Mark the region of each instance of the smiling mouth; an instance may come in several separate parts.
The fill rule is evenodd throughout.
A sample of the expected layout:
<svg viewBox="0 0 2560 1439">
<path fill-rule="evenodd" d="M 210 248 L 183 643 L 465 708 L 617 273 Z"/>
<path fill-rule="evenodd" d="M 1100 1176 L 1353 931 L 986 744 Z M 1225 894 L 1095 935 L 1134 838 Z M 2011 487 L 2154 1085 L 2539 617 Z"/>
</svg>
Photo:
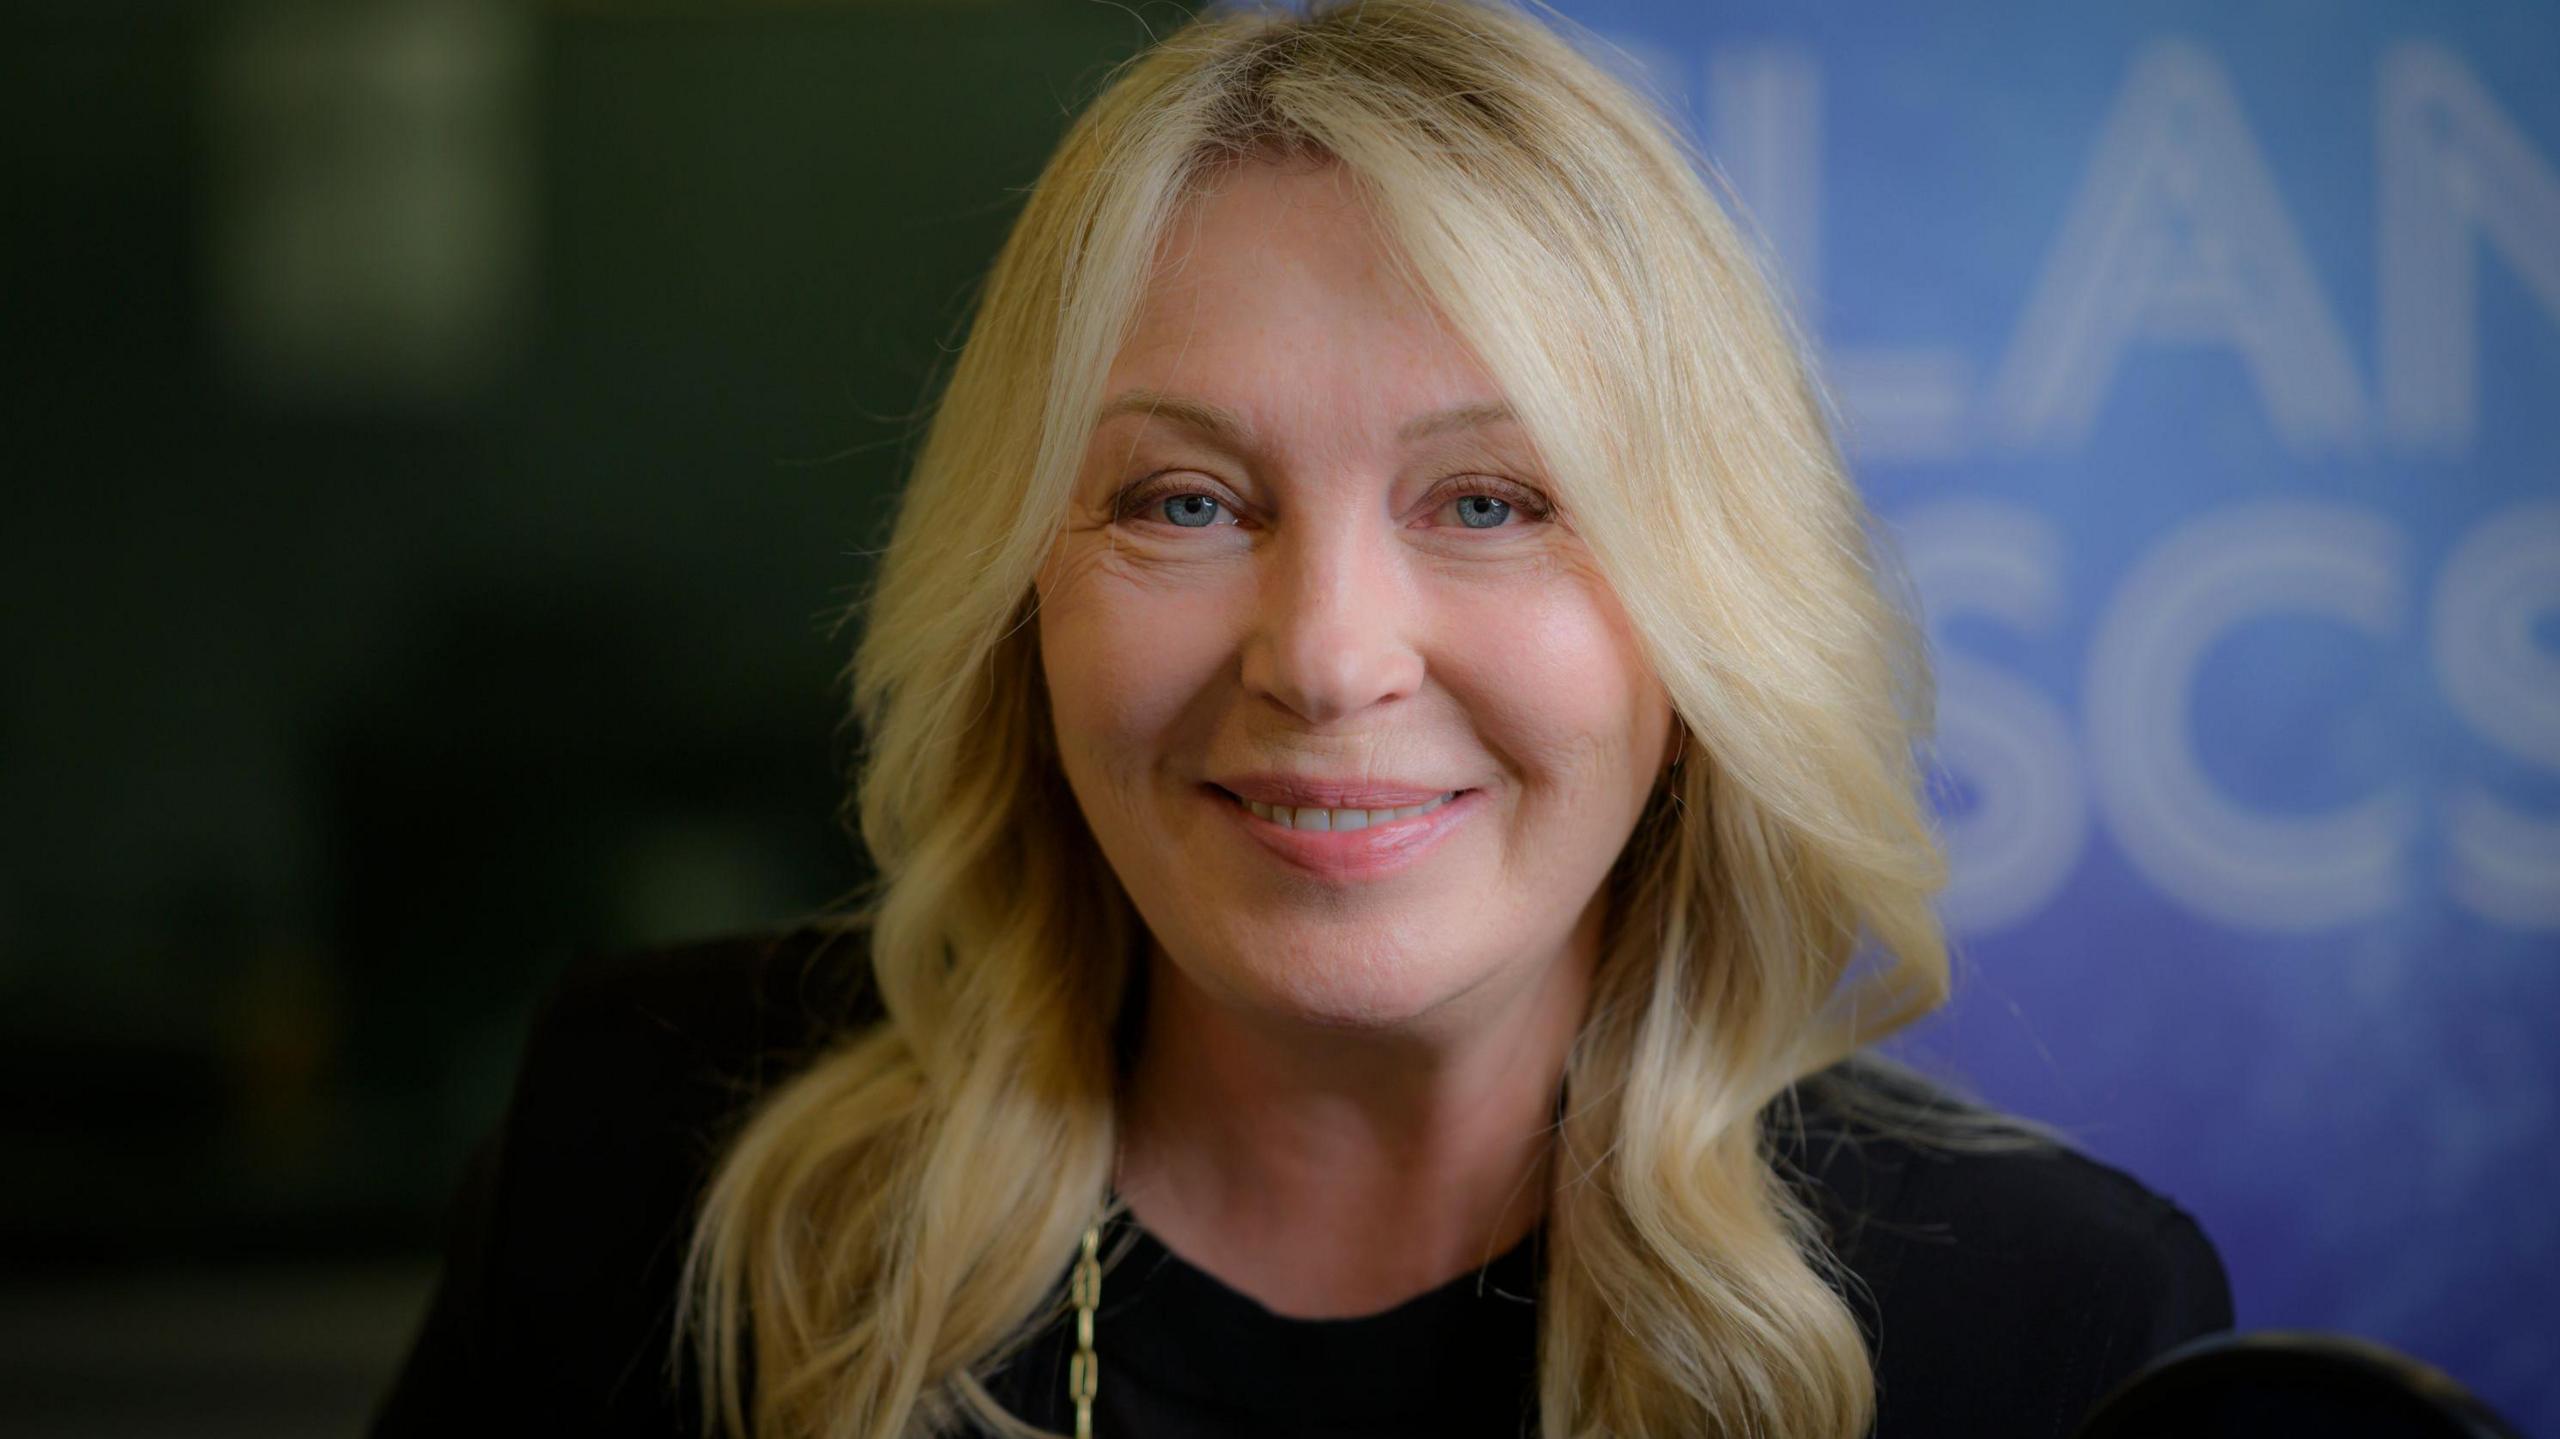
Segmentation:
<svg viewBox="0 0 2560 1439">
<path fill-rule="evenodd" d="M 1292 807 L 1245 799 L 1221 788 L 1219 792 L 1263 821 L 1285 829 L 1318 832 L 1356 831 L 1416 818 L 1432 813 L 1468 791 L 1449 791 L 1421 804 L 1379 809 Z"/>
</svg>

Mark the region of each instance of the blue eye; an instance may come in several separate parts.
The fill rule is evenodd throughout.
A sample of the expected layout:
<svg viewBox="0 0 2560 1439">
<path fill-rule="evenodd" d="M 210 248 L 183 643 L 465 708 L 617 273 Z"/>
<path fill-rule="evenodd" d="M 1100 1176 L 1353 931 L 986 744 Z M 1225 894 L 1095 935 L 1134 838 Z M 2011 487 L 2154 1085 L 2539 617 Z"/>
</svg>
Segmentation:
<svg viewBox="0 0 2560 1439">
<path fill-rule="evenodd" d="M 1459 519 L 1464 527 L 1481 529 L 1499 527 L 1510 515 L 1512 507 L 1508 502 L 1488 495 L 1470 495 L 1459 498 L 1455 503 Z"/>
<path fill-rule="evenodd" d="M 1169 497 L 1160 504 L 1160 511 L 1168 522 L 1181 527 L 1206 527 L 1214 522 L 1219 508 L 1217 499 L 1203 494 L 1189 493 Z"/>
</svg>

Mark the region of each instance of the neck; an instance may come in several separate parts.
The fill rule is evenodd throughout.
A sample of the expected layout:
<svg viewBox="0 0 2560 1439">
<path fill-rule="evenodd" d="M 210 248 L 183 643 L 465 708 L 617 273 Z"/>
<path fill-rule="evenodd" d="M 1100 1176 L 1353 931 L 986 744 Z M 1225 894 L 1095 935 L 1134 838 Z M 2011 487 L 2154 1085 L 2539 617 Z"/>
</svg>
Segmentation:
<svg viewBox="0 0 2560 1439">
<path fill-rule="evenodd" d="M 1565 952 L 1508 969 L 1415 1022 L 1371 1029 L 1322 1024 L 1227 1002 L 1192 983 L 1161 950 L 1151 954 L 1145 1026 L 1123 1098 L 1118 1189 L 1139 1222 L 1189 1262 L 1285 1316 L 1340 1317 L 1378 1312 L 1477 1268 L 1523 1239 L 1545 1214 L 1555 1105 L 1567 1055 L 1584 1012 L 1600 931 L 1596 904 L 1574 931 Z"/>
</svg>

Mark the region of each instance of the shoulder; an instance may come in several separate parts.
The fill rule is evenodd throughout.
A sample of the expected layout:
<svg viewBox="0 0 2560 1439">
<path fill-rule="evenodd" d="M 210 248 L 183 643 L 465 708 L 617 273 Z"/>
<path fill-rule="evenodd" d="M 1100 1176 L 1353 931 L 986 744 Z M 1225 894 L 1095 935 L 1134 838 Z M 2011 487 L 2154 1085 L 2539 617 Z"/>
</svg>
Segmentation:
<svg viewBox="0 0 2560 1439">
<path fill-rule="evenodd" d="M 628 1184 L 654 1179 L 689 1192 L 763 1094 L 806 1067 L 830 1043 L 876 1018 L 864 938 L 857 933 L 804 929 L 778 935 L 731 938 L 654 951 L 588 957 L 572 965 L 546 996 L 535 1016 L 504 1125 L 519 1183 L 576 1203 L 607 1179 Z"/>
<path fill-rule="evenodd" d="M 763 1093 L 805 1067 L 828 1043 L 874 1017 L 866 950 L 858 934 L 805 929 L 777 935 L 731 938 L 648 952 L 590 956 L 573 964 L 537 1007 L 504 1124 L 521 1180 L 553 1179 L 565 1195 L 581 1191 L 583 1177 L 611 1172 L 626 1180 L 652 1175 L 672 1182 L 696 1178 Z"/>
<path fill-rule="evenodd" d="M 721 1091 L 783 1077 L 846 1030 L 876 1017 L 865 936 L 856 930 L 805 928 L 772 935 L 727 938 L 653 951 L 588 956 L 572 964 L 539 1004 L 527 1043 L 517 1099 L 522 1101 L 527 1080 L 554 1079 L 572 1085 L 587 1074 L 623 1087 L 635 1082 L 684 1088 L 710 1081 Z"/>
<path fill-rule="evenodd" d="M 1829 1071 L 1803 1088 L 1804 1118 L 1779 1146 L 1829 1229 L 1851 1296 L 1877 1353 L 1881 1439 L 1904 1435 L 2064 1435 L 2104 1393 L 2154 1356 L 2196 1335 L 2232 1326 L 2232 1302 L 2221 1258 L 2194 1216 L 2129 1173 L 1901 1071 L 1859 1063 Z"/>
<path fill-rule="evenodd" d="M 674 1399 L 668 1363 L 676 1288 L 699 1194 L 722 1150 L 763 1094 L 801 1070 L 838 1037 L 875 1019 L 866 947 L 858 934 L 813 930 L 578 960 L 538 1005 L 508 1107 L 457 1194 L 439 1289 L 400 1378 L 376 1420 L 376 1435 L 446 1432 L 457 1417 L 503 1407 L 526 1417 L 556 1416 L 587 1432 L 660 1432 Z"/>
</svg>

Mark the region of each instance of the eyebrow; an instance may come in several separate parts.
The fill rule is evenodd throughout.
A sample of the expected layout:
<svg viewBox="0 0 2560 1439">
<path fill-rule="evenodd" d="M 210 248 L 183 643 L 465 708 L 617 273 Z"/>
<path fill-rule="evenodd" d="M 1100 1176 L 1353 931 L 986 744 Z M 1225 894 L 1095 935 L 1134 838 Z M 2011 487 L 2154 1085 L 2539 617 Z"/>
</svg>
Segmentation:
<svg viewBox="0 0 2560 1439">
<path fill-rule="evenodd" d="M 1407 422 L 1399 431 L 1399 439 L 1410 441 L 1450 432 L 1516 422 L 1517 416 L 1509 404 L 1497 401 L 1466 404 L 1426 414 Z"/>
<path fill-rule="evenodd" d="M 1113 398 L 1099 411 L 1096 424 L 1129 414 L 1170 421 L 1236 447 L 1250 447 L 1254 439 L 1250 424 L 1237 412 L 1194 398 L 1134 388 Z M 1409 442 L 1449 432 L 1515 422 L 1518 416 L 1507 402 L 1492 401 L 1469 403 L 1424 414 L 1406 422 L 1398 431 L 1398 440 Z"/>
<path fill-rule="evenodd" d="M 1235 412 L 1201 400 L 1144 389 L 1131 389 L 1114 398 L 1104 405 L 1096 420 L 1097 425 L 1116 417 L 1131 414 L 1171 422 L 1239 447 L 1251 444 L 1251 425 Z"/>
</svg>

